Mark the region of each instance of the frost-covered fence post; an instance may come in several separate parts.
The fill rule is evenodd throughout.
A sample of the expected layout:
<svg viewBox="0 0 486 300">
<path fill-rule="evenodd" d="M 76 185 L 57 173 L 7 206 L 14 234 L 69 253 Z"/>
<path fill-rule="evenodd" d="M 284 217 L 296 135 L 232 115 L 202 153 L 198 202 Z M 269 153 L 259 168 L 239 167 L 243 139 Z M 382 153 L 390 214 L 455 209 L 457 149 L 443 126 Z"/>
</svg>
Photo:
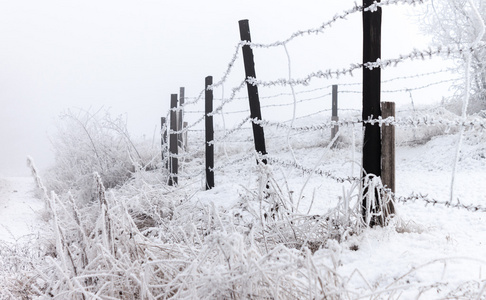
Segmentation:
<svg viewBox="0 0 486 300">
<path fill-rule="evenodd" d="M 161 152 L 162 164 L 166 166 L 164 167 L 167 168 L 168 166 L 168 161 L 164 162 L 167 159 L 165 155 L 168 149 L 167 144 L 167 122 L 165 117 L 161 117 Z"/>
<path fill-rule="evenodd" d="M 211 86 L 213 82 L 212 76 L 207 76 L 205 79 L 205 141 L 206 163 L 206 190 L 212 189 L 214 186 L 214 139 L 213 118 L 212 114 L 213 110 L 213 91 Z"/>
<path fill-rule="evenodd" d="M 183 126 L 184 122 L 183 121 L 183 108 L 185 100 L 185 89 L 184 87 L 180 87 L 179 100 L 179 109 L 177 117 L 178 123 L 178 131 L 180 132 L 178 135 L 178 142 L 179 146 L 183 151 L 185 150 L 184 145 L 184 139 L 183 141 L 184 136 L 182 130 L 184 129 Z"/>
<path fill-rule="evenodd" d="M 339 121 L 338 112 L 338 86 L 336 85 L 332 85 L 332 118 L 331 120 L 336 122 Z M 339 130 L 339 126 L 338 125 L 334 125 L 331 129 L 331 140 L 333 140 L 336 134 Z"/>
<path fill-rule="evenodd" d="M 253 121 L 258 121 L 262 119 L 258 90 L 257 85 L 249 82 L 250 79 L 256 80 L 256 74 L 254 64 L 254 59 L 252 50 L 249 45 L 243 45 L 242 49 L 244 62 L 245 72 L 250 108 L 250 116 Z M 264 131 L 262 125 L 253 122 L 252 125 L 255 147 L 256 152 L 261 155 L 267 155 L 265 144 Z M 241 41 L 246 42 L 251 42 L 251 38 L 249 24 L 249 20 L 239 20 L 239 26 Z M 267 162 L 265 158 L 261 160 L 265 165 Z"/>
<path fill-rule="evenodd" d="M 363 10 L 362 14 L 363 22 L 363 65 L 363 92 L 362 117 L 363 121 L 371 119 L 378 119 L 381 115 L 380 101 L 381 79 L 381 70 L 380 66 L 366 66 L 366 63 L 372 62 L 377 62 L 381 56 L 381 30 L 382 12 L 381 7 L 375 7 L 372 9 L 366 9 L 374 4 L 375 0 L 363 0 Z M 370 175 L 381 176 L 381 132 L 379 124 L 364 123 L 365 128 L 363 146 L 363 175 Z M 372 203 L 367 203 L 367 197 L 363 197 L 362 210 L 364 219 L 369 219 L 366 214 L 371 213 L 367 211 L 366 207 L 373 207 Z M 377 202 L 375 207 L 380 207 Z M 365 188 L 364 192 L 366 195 L 367 191 Z M 369 195 L 375 193 L 367 193 Z"/>
<path fill-rule="evenodd" d="M 171 100 L 170 109 L 171 107 L 170 116 L 170 125 L 169 148 L 169 179 L 168 183 L 170 186 L 174 186 L 178 184 L 178 176 L 177 178 L 178 170 L 178 141 L 177 126 L 177 94 L 171 94 Z"/>
<path fill-rule="evenodd" d="M 383 185 L 389 188 L 395 194 L 395 126 L 390 124 L 391 125 L 382 125 L 382 181 Z M 391 117 L 395 118 L 395 102 L 382 102 L 382 116 L 385 120 L 385 118 Z"/>
</svg>

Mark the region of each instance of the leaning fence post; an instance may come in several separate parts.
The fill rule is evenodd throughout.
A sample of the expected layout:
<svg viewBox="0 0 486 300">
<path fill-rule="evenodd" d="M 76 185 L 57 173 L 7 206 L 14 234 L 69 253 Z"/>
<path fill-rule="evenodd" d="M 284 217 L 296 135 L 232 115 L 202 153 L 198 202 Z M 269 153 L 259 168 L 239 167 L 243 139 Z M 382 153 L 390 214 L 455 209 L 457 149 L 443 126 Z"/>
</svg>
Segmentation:
<svg viewBox="0 0 486 300">
<path fill-rule="evenodd" d="M 182 150 L 184 150 L 184 145 L 183 136 L 184 138 L 183 131 L 183 123 L 184 125 L 183 118 L 183 114 L 185 99 L 185 89 L 184 87 L 180 87 L 179 100 L 179 109 L 177 118 L 178 122 L 178 132 L 179 130 L 178 139 L 178 143 Z"/>
<path fill-rule="evenodd" d="M 364 64 L 371 62 L 376 62 L 381 56 L 381 30 L 382 10 L 380 6 L 372 10 L 366 8 L 375 3 L 375 0 L 363 0 L 363 10 L 362 14 L 363 22 L 363 97 L 362 120 L 364 122 L 370 119 L 378 119 L 381 115 L 380 103 L 381 77 L 381 70 L 380 66 L 368 67 Z M 364 123 L 365 128 L 363 146 L 363 175 L 370 175 L 381 176 L 381 133 L 379 124 Z M 366 197 L 363 197 L 362 206 L 362 214 L 365 221 L 371 212 L 367 211 L 367 207 L 373 207 L 372 203 L 367 203 Z M 372 222 L 368 225 L 372 226 L 376 224 Z M 379 199 L 374 199 L 370 200 L 375 202 Z M 367 194 L 367 189 L 364 189 L 364 193 Z M 378 202 L 375 207 L 380 207 Z"/>
<path fill-rule="evenodd" d="M 206 190 L 212 189 L 214 186 L 214 147 L 214 139 L 213 118 L 212 114 L 213 108 L 213 91 L 211 87 L 213 79 L 212 76 L 207 76 L 205 79 L 205 140 L 206 162 Z"/>
<path fill-rule="evenodd" d="M 332 117 L 331 121 L 337 122 L 339 121 L 338 112 L 338 86 L 336 85 L 332 85 Z M 331 140 L 333 140 L 336 134 L 339 130 L 339 126 L 338 125 L 334 125 L 331 129 Z"/>
<path fill-rule="evenodd" d="M 250 116 L 252 120 L 252 125 L 255 147 L 256 152 L 261 155 L 267 155 L 265 144 L 264 131 L 262 125 L 254 122 L 262 120 L 258 89 L 257 85 L 249 82 L 250 79 L 256 79 L 256 74 L 254 64 L 254 59 L 252 50 L 250 46 L 246 44 L 242 48 L 245 69 L 245 73 L 247 82 L 246 82 L 248 93 L 250 108 Z M 246 42 L 251 42 L 251 38 L 248 20 L 239 20 L 239 26 L 241 41 Z M 265 165 L 268 162 L 263 157 L 262 161 Z"/>
<path fill-rule="evenodd" d="M 174 186 L 178 184 L 178 151 L 177 138 L 178 140 L 177 127 L 177 94 L 171 94 L 171 103 L 170 108 L 171 106 L 170 117 L 170 126 L 169 149 L 169 180 L 168 184 L 171 186 Z"/>
<path fill-rule="evenodd" d="M 395 194 L 395 125 L 387 125 L 383 124 L 381 129 L 382 131 L 382 181 L 383 185 L 389 188 Z M 382 118 L 385 119 L 389 117 L 395 118 L 395 102 L 382 102 Z"/>
<path fill-rule="evenodd" d="M 161 152 L 162 164 L 166 166 L 165 167 L 166 169 L 168 165 L 167 160 L 165 163 L 163 162 L 167 159 L 165 154 L 168 148 L 167 145 L 167 124 L 166 119 L 165 117 L 161 117 Z"/>
</svg>

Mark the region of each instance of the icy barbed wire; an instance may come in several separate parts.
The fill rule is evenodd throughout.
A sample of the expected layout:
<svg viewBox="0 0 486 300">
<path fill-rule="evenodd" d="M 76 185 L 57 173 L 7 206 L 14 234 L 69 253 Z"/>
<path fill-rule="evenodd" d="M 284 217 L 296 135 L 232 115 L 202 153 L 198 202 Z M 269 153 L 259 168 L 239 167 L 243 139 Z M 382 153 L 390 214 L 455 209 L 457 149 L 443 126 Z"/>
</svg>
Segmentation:
<svg viewBox="0 0 486 300">
<path fill-rule="evenodd" d="M 296 86 L 298 85 L 307 86 L 312 79 L 330 79 L 337 78 L 348 75 L 353 76 L 354 71 L 363 67 L 367 68 L 371 70 L 377 68 L 385 68 L 391 66 L 395 67 L 400 63 L 409 60 L 420 59 L 424 60 L 427 58 L 431 59 L 436 56 L 445 55 L 450 56 L 454 54 L 463 54 L 467 52 L 474 52 L 482 49 L 486 47 L 486 44 L 482 43 L 477 46 L 462 45 L 445 47 L 439 47 L 435 49 L 430 48 L 420 51 L 416 49 L 410 53 L 405 55 L 399 55 L 399 57 L 394 59 L 378 59 L 374 62 L 359 63 L 351 64 L 350 67 L 341 69 L 334 69 L 320 70 L 309 74 L 304 78 L 290 80 L 282 78 L 272 81 L 265 81 L 259 80 L 253 77 L 248 77 L 247 82 L 253 85 L 265 87 L 278 86 L 285 86 L 289 85 Z"/>
<path fill-rule="evenodd" d="M 433 86 L 451 82 L 453 82 L 461 79 L 459 78 L 451 78 L 453 79 L 448 79 L 434 82 L 430 83 L 429 84 L 415 87 L 410 87 L 398 89 L 390 90 L 382 90 L 381 93 L 394 93 L 409 92 L 428 88 Z M 362 93 L 362 91 L 348 90 L 340 90 L 339 93 L 360 94 Z"/>
<path fill-rule="evenodd" d="M 463 204 L 459 202 L 455 204 L 452 204 L 448 201 L 439 201 L 435 199 L 427 197 L 428 195 L 413 193 L 407 197 L 402 196 L 398 197 L 394 197 L 396 202 L 404 202 L 402 203 L 421 201 L 425 202 L 425 206 L 430 205 L 434 206 L 437 205 L 442 205 L 446 207 L 453 208 L 465 209 L 469 211 L 478 212 L 486 212 L 486 207 L 479 205 L 474 205 L 470 204 L 470 205 Z"/>
<path fill-rule="evenodd" d="M 291 34 L 287 39 L 267 44 L 259 43 L 254 43 L 246 41 L 241 42 L 240 45 L 243 46 L 247 45 L 253 48 L 269 48 L 281 46 L 284 46 L 296 38 L 301 37 L 307 35 L 318 34 L 322 34 L 325 30 L 329 28 L 335 23 L 340 20 L 346 20 L 348 16 L 352 15 L 352 14 L 364 11 L 376 11 L 378 7 L 381 7 L 400 3 L 411 4 L 423 3 L 424 0 L 384 0 L 379 3 L 375 1 L 374 3 L 367 7 L 363 9 L 363 6 L 359 6 L 355 1 L 354 7 L 334 16 L 332 19 L 321 24 L 319 27 L 302 30 L 297 31 Z"/>
<path fill-rule="evenodd" d="M 239 55 L 241 47 L 246 45 L 257 48 L 268 48 L 278 46 L 283 46 L 298 37 L 308 34 L 318 34 L 323 32 L 325 28 L 331 27 L 331 25 L 339 20 L 344 20 L 351 14 L 362 11 L 364 7 L 359 6 L 355 3 L 354 7 L 334 16 L 331 20 L 323 23 L 320 27 L 313 29 L 301 30 L 294 33 L 284 41 L 279 41 L 269 44 L 264 44 L 254 43 L 247 41 L 241 41 L 236 45 L 234 53 L 231 58 L 227 68 L 219 81 L 208 87 L 209 90 L 213 90 L 218 87 L 222 86 L 230 74 Z M 375 3 L 364 9 L 365 11 L 374 9 L 378 6 L 384 6 L 401 2 L 411 4 L 422 3 L 424 0 L 390 0 L 388 1 L 383 1 L 380 3 Z M 203 88 L 198 97 L 194 98 L 189 102 L 185 103 L 183 106 L 197 103 L 202 97 L 205 91 Z"/>
<path fill-rule="evenodd" d="M 213 90 L 223 85 L 226 81 L 232 70 L 237 59 L 238 58 L 241 47 L 241 43 L 240 43 L 235 47 L 236 49 L 229 62 L 227 68 L 224 72 L 222 76 L 218 81 L 219 82 L 214 83 L 208 87 L 208 90 Z M 193 105 L 197 103 L 202 99 L 205 92 L 205 88 L 201 90 L 197 97 L 190 97 L 186 98 L 191 100 L 187 102 L 177 108 L 171 110 L 176 111 L 183 110 L 186 105 Z"/>
<path fill-rule="evenodd" d="M 249 153 L 251 154 L 244 155 L 244 156 L 237 159 L 231 161 L 227 163 L 217 166 L 213 168 L 210 168 L 210 171 L 213 172 L 222 170 L 230 166 L 235 166 L 233 165 L 246 161 L 250 161 L 248 160 L 254 159 L 255 155 L 254 153 Z"/>
<path fill-rule="evenodd" d="M 252 48 L 270 48 L 274 47 L 283 46 L 287 44 L 296 38 L 301 37 L 305 35 L 318 34 L 323 33 L 325 29 L 329 28 L 335 23 L 339 20 L 344 20 L 350 15 L 362 11 L 362 6 L 358 6 L 355 2 L 355 6 L 352 8 L 347 10 L 340 14 L 336 14 L 332 19 L 323 23 L 317 28 L 312 28 L 304 30 L 300 30 L 293 33 L 286 39 L 282 41 L 278 41 L 271 43 L 267 44 L 259 43 L 253 43 L 248 41 L 244 41 L 240 42 L 239 46 L 244 46 L 248 45 Z"/>
<path fill-rule="evenodd" d="M 462 118 L 456 118 L 452 120 L 443 118 L 435 118 L 431 116 L 424 116 L 417 118 L 413 118 L 411 117 L 403 119 L 397 119 L 393 117 L 373 119 L 363 121 L 363 123 L 368 124 L 379 124 L 379 126 L 387 126 L 392 125 L 402 127 L 434 126 L 446 126 L 447 128 L 454 127 L 461 127 L 472 130 L 473 129 L 486 129 L 486 121 L 483 119 L 475 118 L 471 120 L 465 120 Z"/>
<path fill-rule="evenodd" d="M 383 118 L 380 116 L 379 118 L 366 120 L 364 121 L 358 118 L 345 119 L 336 121 L 331 121 L 319 124 L 296 127 L 291 126 L 281 122 L 274 122 L 266 120 L 262 120 L 255 118 L 250 120 L 255 124 L 265 127 L 274 127 L 278 129 L 280 128 L 293 131 L 301 132 L 318 131 L 331 128 L 335 126 L 343 127 L 346 126 L 353 126 L 356 124 L 377 124 L 380 126 L 388 126 L 392 125 L 400 127 L 436 126 L 444 126 L 448 128 L 453 127 L 464 127 L 470 129 L 486 129 L 486 121 L 481 119 L 476 118 L 472 120 L 464 120 L 461 118 L 452 119 L 436 118 L 429 116 L 424 116 L 417 118 L 410 117 L 403 119 L 397 119 L 393 117 Z"/>
<path fill-rule="evenodd" d="M 406 88 L 391 90 L 383 90 L 380 92 L 385 93 L 392 93 L 407 92 L 419 90 L 427 88 L 445 83 L 451 82 L 459 80 L 459 78 L 451 78 L 453 79 L 448 79 L 434 82 L 429 84 L 411 88 Z"/>
<path fill-rule="evenodd" d="M 382 84 L 400 80 L 419 78 L 432 75 L 436 75 L 442 73 L 449 72 L 449 69 L 442 69 L 437 71 L 436 71 L 417 74 L 413 75 L 403 76 L 396 77 L 381 81 Z M 295 93 L 298 94 L 310 93 L 322 90 L 330 89 L 334 85 L 338 85 L 339 87 L 350 86 L 361 86 L 363 82 L 352 82 L 350 83 L 343 83 L 329 84 L 325 86 L 308 90 L 299 91 Z M 292 96 L 292 93 L 279 93 L 279 94 L 268 96 L 260 97 L 260 99 L 265 99 L 274 98 L 282 96 Z M 339 93 L 346 92 L 352 93 L 353 91 L 340 90 Z M 249 97 L 242 97 L 236 99 L 246 99 Z"/>
<path fill-rule="evenodd" d="M 330 112 L 333 110 L 331 109 L 322 109 L 324 110 L 317 111 L 313 113 L 308 114 L 303 116 L 296 117 L 295 120 L 304 119 L 313 116 L 318 115 L 325 112 Z M 346 111 L 349 112 L 355 112 L 361 114 L 361 110 L 359 109 L 339 109 L 340 112 Z M 283 123 L 288 123 L 292 121 L 292 119 L 287 120 L 283 121 Z"/>
<path fill-rule="evenodd" d="M 245 80 L 241 82 L 239 86 L 233 88 L 232 91 L 230 98 L 225 99 L 218 107 L 208 114 L 208 116 L 213 116 L 219 112 L 220 111 L 221 111 L 224 106 L 234 100 L 236 93 L 240 91 L 245 85 L 246 81 Z M 205 119 L 205 114 L 202 115 L 202 116 L 193 123 L 188 125 L 182 129 L 177 131 L 175 131 L 169 128 L 169 134 L 179 134 L 184 133 L 188 131 L 195 126 L 200 123 Z M 179 107 L 174 109 L 170 109 L 169 112 L 172 110 L 173 111 L 177 111 L 182 110 L 184 106 L 183 107 Z"/>
<path fill-rule="evenodd" d="M 387 83 L 400 80 L 419 78 L 432 75 L 436 75 L 442 73 L 449 72 L 449 69 L 443 69 L 435 71 L 417 74 L 413 75 L 403 76 L 394 77 L 386 80 L 382 80 L 381 83 Z M 315 88 L 310 90 L 300 91 L 295 94 L 300 94 L 309 93 L 321 90 L 332 88 L 333 85 L 338 85 L 339 87 L 348 86 L 361 86 L 363 82 L 353 82 L 349 83 L 343 83 L 329 84 L 323 87 Z M 279 94 L 265 97 L 261 97 L 261 99 L 271 98 L 281 96 L 291 96 L 291 93 L 281 93 Z M 340 90 L 339 93 L 344 92 Z"/>
<path fill-rule="evenodd" d="M 381 83 L 386 83 L 395 81 L 400 80 L 411 79 L 423 77 L 432 75 L 436 75 L 442 73 L 449 72 L 452 70 L 445 68 L 447 69 L 443 69 L 435 71 L 417 74 L 413 75 L 403 76 L 396 77 L 385 80 L 382 80 Z M 356 83 L 358 84 L 362 84 L 361 81 L 360 83 Z"/>
<path fill-rule="evenodd" d="M 363 11 L 363 8 L 355 3 L 354 7 L 340 14 L 335 15 L 332 19 L 324 23 L 319 27 L 315 29 L 311 29 L 295 32 L 288 38 L 282 42 L 278 41 L 268 45 L 253 43 L 246 41 L 242 41 L 238 43 L 225 71 L 219 81 L 208 87 L 209 90 L 213 90 L 218 87 L 222 86 L 226 81 L 234 66 L 239 55 L 240 49 L 243 45 L 248 45 L 252 47 L 267 47 L 282 46 L 286 44 L 297 37 L 302 36 L 305 34 L 321 33 L 325 28 L 329 27 L 334 23 L 340 20 L 346 19 L 348 15 L 358 12 Z M 387 1 L 383 1 L 379 3 L 376 2 L 364 10 L 375 10 L 377 6 L 381 7 L 387 5 L 401 3 L 399 2 L 411 4 L 422 3 L 424 0 L 391 0 Z M 187 97 L 188 101 L 176 108 L 169 109 L 169 111 L 178 111 L 182 110 L 187 106 L 196 104 L 202 99 L 205 89 L 202 89 L 197 97 Z M 344 68 L 343 71 L 334 72 L 338 77 L 340 74 L 344 75 L 349 72 L 352 76 L 352 70 L 346 71 Z M 316 75 L 322 78 L 322 75 L 326 76 L 317 71 Z"/>
<path fill-rule="evenodd" d="M 472 46 L 468 44 L 450 46 L 444 47 L 440 46 L 435 49 L 429 48 L 425 50 L 420 51 L 416 49 L 410 53 L 405 55 L 401 55 L 395 59 L 378 59 L 374 62 L 368 62 L 361 65 L 371 70 L 375 68 L 385 68 L 389 66 L 395 66 L 401 62 L 405 60 L 409 60 L 420 59 L 425 60 L 426 58 L 430 59 L 436 56 L 443 55 L 450 56 L 456 54 L 462 55 L 468 53 L 473 53 L 482 49 L 486 47 L 486 43 L 479 43 L 476 45 Z"/>
<path fill-rule="evenodd" d="M 208 116 L 213 116 L 223 109 L 223 107 L 227 104 L 235 100 L 236 93 L 240 91 L 246 84 L 246 80 L 243 80 L 238 86 L 233 88 L 230 97 L 222 100 L 220 105 L 210 113 L 208 113 Z"/>
<path fill-rule="evenodd" d="M 433 86 L 455 81 L 460 80 L 460 78 L 454 78 L 433 82 L 426 85 L 415 87 L 404 88 L 392 90 L 382 90 L 381 93 L 394 93 L 407 92 L 419 90 L 428 88 Z M 328 97 L 332 95 L 332 93 L 328 93 L 320 95 L 314 97 L 306 98 L 296 101 L 295 103 L 301 103 L 314 100 L 322 99 Z M 290 106 L 295 104 L 292 102 L 287 102 L 289 103 L 275 104 L 265 105 L 261 105 L 261 108 L 280 107 Z M 339 90 L 339 94 L 361 94 L 363 91 L 349 90 Z M 280 96 L 290 96 L 290 93 L 282 93 L 266 97 L 260 97 L 260 99 L 267 99 Z M 231 114 L 244 113 L 248 112 L 248 109 L 225 112 L 225 114 Z M 204 111 L 187 111 L 187 113 L 197 113 L 204 114 Z M 311 114 L 314 115 L 331 109 L 327 109 Z M 295 94 L 309 93 L 309 91 L 302 91 Z M 321 90 L 326 88 L 319 88 L 311 90 L 312 91 L 316 91 Z M 233 98 L 236 99 L 247 99 L 247 97 L 242 97 L 240 98 Z M 351 84 L 342 84 L 338 86 L 351 85 Z M 409 76 L 408 78 L 416 77 L 414 76 Z M 330 84 L 327 88 L 332 86 Z"/>
<path fill-rule="evenodd" d="M 248 137 L 243 139 L 227 140 L 224 142 L 228 143 L 247 143 L 252 142 L 253 144 L 254 138 L 252 137 Z M 265 140 L 273 140 L 286 138 L 288 135 L 289 134 L 286 134 L 282 135 L 267 135 L 265 136 Z M 299 133 L 294 133 L 290 135 L 290 136 L 294 137 L 299 135 Z M 250 129 L 252 128 L 247 128 Z"/>
<path fill-rule="evenodd" d="M 300 171 L 306 174 L 314 174 L 329 178 L 334 180 L 340 183 L 348 182 L 352 183 L 360 180 L 358 177 L 350 177 L 352 176 L 344 177 L 339 177 L 333 174 L 329 171 L 325 171 L 321 169 L 317 168 L 318 169 L 312 168 L 308 168 L 294 161 L 286 160 L 281 159 L 267 155 L 262 156 L 262 158 L 267 159 L 267 162 L 270 164 L 278 165 L 282 167 L 287 168 L 291 167 Z"/>
<path fill-rule="evenodd" d="M 220 138 L 217 139 L 213 139 L 213 141 L 209 141 L 208 144 L 211 145 L 218 141 L 223 141 L 237 131 L 241 130 L 242 127 L 249 121 L 251 117 L 249 116 L 245 118 L 233 128 L 225 132 L 224 136 Z"/>
<path fill-rule="evenodd" d="M 266 120 L 260 120 L 256 118 L 252 118 L 254 119 L 250 119 L 253 123 L 259 125 L 263 127 L 274 127 L 277 129 L 281 128 L 287 130 L 301 132 L 318 131 L 331 128 L 335 126 L 353 126 L 356 124 L 362 123 L 360 119 L 341 120 L 337 121 L 330 121 L 330 122 L 313 125 L 303 126 L 297 127 L 288 125 L 282 122 L 274 122 Z"/>
</svg>

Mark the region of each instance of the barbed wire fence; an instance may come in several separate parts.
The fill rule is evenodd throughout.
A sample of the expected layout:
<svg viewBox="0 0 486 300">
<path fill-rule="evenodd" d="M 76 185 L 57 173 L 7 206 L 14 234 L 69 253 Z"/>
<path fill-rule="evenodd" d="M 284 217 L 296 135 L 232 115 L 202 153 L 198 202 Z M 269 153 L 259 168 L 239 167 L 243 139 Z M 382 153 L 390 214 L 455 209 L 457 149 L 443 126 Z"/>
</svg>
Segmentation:
<svg viewBox="0 0 486 300">
<path fill-rule="evenodd" d="M 380 93 L 392 95 L 399 94 L 409 96 L 411 107 L 397 110 L 398 117 L 362 119 L 361 108 L 340 108 L 339 112 L 343 114 L 339 121 L 331 120 L 330 112 L 331 88 L 333 84 L 324 84 L 316 88 L 308 88 L 313 81 L 326 82 L 330 80 L 339 82 L 339 95 L 347 95 L 360 102 L 362 95 L 362 82 L 348 82 L 354 73 L 365 68 L 370 70 L 377 69 L 393 68 L 411 61 L 424 61 L 435 58 L 466 57 L 486 47 L 485 43 L 477 42 L 469 44 L 451 45 L 412 51 L 394 58 L 352 64 L 348 67 L 337 69 L 328 69 L 311 72 L 300 78 L 293 78 L 291 71 L 291 58 L 286 48 L 288 44 L 306 36 L 319 36 L 337 22 L 344 22 L 348 16 L 365 11 L 375 11 L 380 7 L 399 4 L 420 5 L 423 0 L 391 0 L 372 3 L 369 7 L 356 6 L 337 15 L 317 28 L 294 32 L 286 39 L 265 44 L 242 41 L 237 44 L 224 72 L 220 79 L 207 88 L 213 92 L 221 91 L 221 97 L 215 97 L 215 108 L 208 114 L 202 109 L 206 88 L 193 97 L 185 96 L 183 104 L 171 109 L 165 119 L 170 120 L 170 112 L 183 112 L 185 117 L 193 120 L 184 127 L 168 129 L 168 134 L 187 136 L 186 146 L 180 154 L 175 154 L 163 143 L 163 165 L 169 164 L 169 177 L 177 176 L 183 180 L 199 180 L 204 187 L 205 159 L 204 149 L 207 143 L 213 146 L 219 155 L 211 172 L 222 172 L 237 164 L 241 166 L 239 172 L 248 174 L 255 163 L 255 155 L 252 144 L 251 126 L 256 125 L 262 127 L 271 146 L 269 153 L 265 157 L 270 165 L 327 178 L 339 183 L 350 183 L 359 181 L 361 176 L 361 168 L 355 168 L 357 154 L 356 148 L 362 138 L 364 124 L 384 126 L 394 126 L 403 130 L 410 129 L 414 131 L 412 143 L 417 141 L 416 128 L 430 127 L 445 131 L 455 128 L 459 130 L 461 137 L 466 130 L 484 131 L 486 125 L 484 118 L 465 115 L 457 116 L 442 113 L 442 105 L 422 107 L 412 95 L 437 86 L 447 86 L 462 79 L 456 75 L 451 76 L 450 69 L 444 69 L 387 79 L 380 83 L 385 84 L 404 82 L 405 87 L 386 89 L 382 89 Z M 287 54 L 289 71 L 287 77 L 264 81 L 253 77 L 249 77 L 230 88 L 229 97 L 225 91 L 244 45 L 254 49 L 284 48 Z M 327 146 L 330 140 L 330 129 L 336 126 L 340 127 L 342 137 L 350 139 L 352 163 L 353 167 L 350 175 L 343 171 L 326 170 L 321 166 L 313 166 L 305 165 L 306 159 L 294 155 L 295 144 L 289 142 L 293 137 L 299 142 L 306 140 L 313 141 L 299 147 Z M 248 103 L 248 96 L 241 96 L 247 84 L 270 91 L 275 89 L 280 91 L 261 95 L 261 108 L 264 113 L 261 119 L 251 117 L 248 109 L 231 109 L 231 104 L 238 102 Z M 396 202 L 421 201 L 426 204 L 441 205 L 477 211 L 485 211 L 484 207 L 453 202 L 454 180 L 450 185 L 451 197 L 448 201 L 441 201 L 428 197 L 425 193 L 415 192 L 409 196 L 395 194 Z M 208 142 L 204 140 L 203 122 L 207 116 L 220 118 L 223 123 L 216 126 L 214 139 Z M 275 116 L 272 111 L 290 111 L 291 118 L 265 118 L 269 115 Z M 177 158 L 179 162 L 179 173 L 174 175 L 169 162 L 171 158 Z M 418 79 L 420 84 L 407 84 L 407 80 Z M 305 113 L 298 115 L 295 110 L 302 108 Z M 451 77 L 446 79 L 436 79 L 437 75 Z M 281 88 L 289 88 L 290 91 L 281 92 Z M 296 86 L 303 90 L 295 91 Z M 307 111 L 310 106 L 312 112 Z"/>
</svg>

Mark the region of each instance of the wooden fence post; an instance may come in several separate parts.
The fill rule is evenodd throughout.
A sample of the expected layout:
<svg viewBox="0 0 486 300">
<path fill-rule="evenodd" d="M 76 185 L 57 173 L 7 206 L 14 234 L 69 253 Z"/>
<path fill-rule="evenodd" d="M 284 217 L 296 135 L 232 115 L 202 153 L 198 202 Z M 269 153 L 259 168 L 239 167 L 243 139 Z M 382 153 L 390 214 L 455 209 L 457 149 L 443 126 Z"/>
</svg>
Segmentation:
<svg viewBox="0 0 486 300">
<path fill-rule="evenodd" d="M 183 136 L 183 144 L 184 150 L 185 148 L 187 152 L 188 146 L 188 131 L 186 131 L 188 130 L 184 131 Z M 186 129 L 188 126 L 188 122 L 183 122 L 183 129 Z"/>
<path fill-rule="evenodd" d="M 332 121 L 339 121 L 338 112 L 338 86 L 336 85 L 332 85 Z M 336 125 L 331 128 L 331 140 L 333 140 L 336 134 L 339 130 L 339 127 L 340 126 Z"/>
<path fill-rule="evenodd" d="M 245 44 L 242 48 L 245 70 L 246 82 L 248 93 L 250 108 L 250 118 L 256 121 L 262 120 L 258 89 L 257 85 L 253 85 L 247 81 L 251 78 L 256 79 L 256 74 L 255 70 L 253 53 L 251 47 Z M 256 152 L 262 155 L 267 155 L 265 144 L 264 131 L 262 125 L 253 123 L 252 125 L 255 147 Z M 249 20 L 239 20 L 239 27 L 241 41 L 251 42 L 251 38 L 249 24 Z M 267 164 L 266 158 L 262 159 L 262 163 Z"/>
<path fill-rule="evenodd" d="M 184 87 L 180 87 L 179 100 L 179 109 L 177 118 L 178 120 L 178 131 L 180 132 L 178 135 L 178 143 L 182 150 L 184 150 L 184 142 L 183 140 L 184 136 L 182 130 L 184 129 L 183 126 L 184 122 L 183 121 L 183 108 L 185 101 L 185 89 Z"/>
<path fill-rule="evenodd" d="M 395 194 L 395 125 L 383 125 L 381 131 L 382 129 L 382 181 L 383 185 L 389 188 Z M 382 102 L 382 116 L 384 119 L 390 117 L 395 117 L 395 102 Z"/>
<path fill-rule="evenodd" d="M 167 160 L 165 163 L 163 162 L 167 159 L 165 153 L 166 153 L 168 148 L 167 145 L 167 124 L 166 119 L 165 117 L 161 117 L 161 152 L 162 164 L 166 166 L 165 167 L 166 169 L 168 165 Z"/>
<path fill-rule="evenodd" d="M 362 14 L 363 22 L 363 63 L 376 62 L 381 56 L 381 29 L 382 11 L 380 6 L 375 10 L 363 10 Z M 376 67 L 371 69 L 363 65 L 363 100 L 362 117 L 363 121 L 370 119 L 378 119 L 381 115 L 380 103 L 381 77 L 381 67 Z M 381 132 L 379 124 L 374 124 L 364 123 L 365 128 L 363 146 L 363 173 L 370 175 L 381 176 Z M 363 196 L 362 211 L 365 220 L 369 212 L 366 210 L 367 204 L 367 199 Z M 363 7 L 366 8 L 373 4 L 375 0 L 363 0 Z M 370 223 L 371 227 L 375 223 Z M 375 204 L 380 207 L 378 203 Z M 364 192 L 367 192 L 365 188 Z"/>
<path fill-rule="evenodd" d="M 213 110 L 213 90 L 209 88 L 212 84 L 213 80 L 212 76 L 207 76 L 205 79 L 205 139 L 206 161 L 206 190 L 212 189 L 214 186 L 214 147 L 214 137 L 213 120 L 213 116 L 209 115 Z"/>
<path fill-rule="evenodd" d="M 177 106 L 177 94 L 171 94 L 171 101 L 170 108 L 171 106 L 170 117 L 170 126 L 169 149 L 169 180 L 168 184 L 171 186 L 176 186 L 178 183 L 178 151 L 177 138 L 178 140 L 177 127 L 177 110 L 176 112 Z"/>
</svg>

